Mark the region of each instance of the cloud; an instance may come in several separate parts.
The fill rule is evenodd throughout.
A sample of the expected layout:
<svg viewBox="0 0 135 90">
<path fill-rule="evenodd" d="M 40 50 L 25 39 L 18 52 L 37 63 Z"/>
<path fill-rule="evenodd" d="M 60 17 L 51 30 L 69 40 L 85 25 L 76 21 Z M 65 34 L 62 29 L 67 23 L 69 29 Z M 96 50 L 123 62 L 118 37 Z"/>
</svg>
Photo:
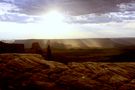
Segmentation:
<svg viewBox="0 0 135 90">
<path fill-rule="evenodd" d="M 14 0 L 1 0 L 8 3 L 14 3 L 16 1 Z"/>
<path fill-rule="evenodd" d="M 134 0 L 106 0 L 108 1 L 102 0 L 84 0 L 86 1 L 78 0 L 1 0 L 0 3 L 0 19 L 1 21 L 18 22 L 24 23 L 31 22 L 35 22 L 41 19 L 37 14 L 45 13 L 45 11 L 49 9 L 51 7 L 56 6 L 63 9 L 66 12 L 77 14 L 77 16 L 71 15 L 67 16 L 65 21 L 69 23 L 78 23 L 82 24 L 93 23 L 101 23 L 118 22 L 122 22 L 125 20 L 134 20 L 135 18 L 135 4 Z"/>
<path fill-rule="evenodd" d="M 127 20 L 135 20 L 135 11 L 129 12 L 130 11 L 127 11 L 123 12 L 113 12 L 99 15 L 93 14 L 84 15 L 76 16 L 69 16 L 67 20 L 68 23 L 77 23 L 81 24 L 96 23 L 104 23 L 115 22 L 119 23 Z"/>
<path fill-rule="evenodd" d="M 118 23 L 126 21 L 131 21 L 135 20 L 135 4 L 134 0 L 128 3 L 125 3 L 123 2 L 119 4 L 117 4 L 118 9 L 117 10 L 119 11 L 108 12 L 100 14 L 95 13 L 82 15 L 74 16 L 69 17 L 67 22 L 72 23 L 88 24 L 89 23 L 105 23 L 116 22 Z"/>
<path fill-rule="evenodd" d="M 64 12 L 66 12 L 72 15 L 79 15 L 95 13 L 101 13 L 99 14 L 113 12 L 119 11 L 119 4 L 121 8 L 122 6 L 122 4 L 131 3 L 129 2 L 135 1 L 135 0 L 1 0 L 0 2 L 4 2 L 8 3 L 13 4 L 20 8 L 22 10 L 19 12 L 27 14 L 32 15 L 40 14 L 45 12 L 49 9 L 52 8 L 56 8 L 56 7 L 60 9 Z"/>
<path fill-rule="evenodd" d="M 118 6 L 120 10 L 121 11 L 135 11 L 135 0 L 133 3 L 133 1 L 129 3 L 122 3 L 116 6 Z"/>
<path fill-rule="evenodd" d="M 0 21 L 3 22 L 10 22 L 23 23 L 34 23 L 40 19 L 39 17 L 31 16 L 25 15 L 25 14 L 11 13 L 7 13 L 3 15 L 0 15 Z"/>
<path fill-rule="evenodd" d="M 49 10 L 57 7 L 57 8 L 66 13 L 69 15 L 65 15 L 65 23 L 74 28 L 67 30 L 73 32 L 73 34 L 69 33 L 69 36 L 64 36 L 61 38 L 69 38 L 67 37 L 73 38 L 77 37 L 79 38 L 100 37 L 134 37 L 135 35 L 135 6 L 135 0 L 0 0 L 0 21 L 1 29 L 4 29 L 0 31 L 0 38 L 4 39 L 4 38 L 8 39 L 13 38 L 11 39 L 22 38 L 38 38 L 42 36 L 44 37 L 42 38 L 47 38 L 47 36 L 50 38 L 49 34 L 47 32 L 48 29 L 47 26 L 45 28 L 45 23 L 41 24 L 43 20 L 42 19 L 41 14 L 44 13 Z M 50 30 L 50 26 L 48 26 L 49 28 Z M 61 31 L 57 31 L 55 32 L 59 32 Z M 51 34 L 53 37 L 52 33 L 51 31 Z M 53 29 L 52 30 L 54 33 Z M 60 36 L 59 34 L 58 37 Z"/>
<path fill-rule="evenodd" d="M 5 13 L 11 12 L 15 12 L 19 11 L 19 8 L 16 6 L 12 4 L 2 2 L 1 4 L 0 2 L 0 15 L 7 14 Z"/>
<path fill-rule="evenodd" d="M 88 14 L 75 16 L 69 16 L 67 22 L 70 23 L 77 23 L 81 24 L 96 23 L 104 23 L 115 22 L 119 23 L 125 21 L 135 20 L 135 2 L 131 2 L 133 3 L 122 3 L 116 6 L 120 7 L 117 9 L 120 11 L 115 12 L 111 12 L 99 14 L 95 13 Z"/>
<path fill-rule="evenodd" d="M 15 5 L 21 9 L 20 12 L 21 13 L 31 15 L 35 15 L 40 14 L 40 13 L 45 11 L 47 8 L 49 4 L 49 0 L 4 0 L 0 2 L 4 2 L 9 3 Z"/>
<path fill-rule="evenodd" d="M 135 0 L 55 0 L 56 2 L 56 6 L 60 7 L 61 8 L 65 11 L 73 15 L 81 15 L 95 13 L 102 14 L 104 13 L 115 12 L 119 11 L 119 9 L 118 5 L 122 3 L 129 3 L 133 1 L 135 1 Z"/>
<path fill-rule="evenodd" d="M 13 0 L 3 0 L 7 2 L 0 2 L 0 21 L 3 22 L 9 22 L 24 23 L 33 23 L 39 20 L 40 18 L 37 16 L 38 17 L 29 15 L 21 13 L 20 14 L 21 9 L 17 6 L 13 4 L 11 4 L 15 1 Z M 10 3 L 7 3 L 8 2 Z"/>
</svg>

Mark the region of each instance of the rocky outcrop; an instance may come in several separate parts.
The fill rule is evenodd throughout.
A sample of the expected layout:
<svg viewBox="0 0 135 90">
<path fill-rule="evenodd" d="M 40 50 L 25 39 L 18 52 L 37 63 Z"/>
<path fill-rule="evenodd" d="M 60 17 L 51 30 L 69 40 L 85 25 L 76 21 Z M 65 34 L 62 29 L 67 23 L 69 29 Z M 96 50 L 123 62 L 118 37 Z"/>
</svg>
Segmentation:
<svg viewBox="0 0 135 90">
<path fill-rule="evenodd" d="M 25 52 L 24 45 L 25 44 L 19 44 L 11 43 L 13 44 L 5 43 L 0 41 L 0 53 L 24 53 Z"/>
<path fill-rule="evenodd" d="M 62 63 L 51 61 L 44 60 L 43 57 L 37 54 L 0 54 L 0 90 L 135 90 L 135 63 L 126 63 L 128 62 L 122 63 L 105 63 L 97 62 L 99 63 L 93 62 L 86 62 L 82 63 L 72 62 L 66 65 Z"/>
<path fill-rule="evenodd" d="M 43 54 L 43 51 L 39 43 L 37 42 L 33 42 L 35 43 L 32 43 L 31 51 L 29 52 L 39 54 Z"/>
</svg>

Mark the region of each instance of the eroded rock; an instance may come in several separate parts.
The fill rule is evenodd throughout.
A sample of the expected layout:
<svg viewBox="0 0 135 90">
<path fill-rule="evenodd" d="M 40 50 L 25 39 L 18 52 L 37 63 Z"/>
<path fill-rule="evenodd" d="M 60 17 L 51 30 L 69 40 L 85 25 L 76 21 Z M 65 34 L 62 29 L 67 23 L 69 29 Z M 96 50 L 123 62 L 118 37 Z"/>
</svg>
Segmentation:
<svg viewBox="0 0 135 90">
<path fill-rule="evenodd" d="M 97 62 L 99 63 L 93 62 L 86 62 L 82 63 L 72 62 L 66 65 L 62 63 L 53 61 L 49 61 L 45 60 L 44 59 L 43 57 L 37 54 L 0 54 L 0 90 L 76 90 L 126 90 L 135 90 L 135 63 L 123 63 L 105 63 Z"/>
</svg>

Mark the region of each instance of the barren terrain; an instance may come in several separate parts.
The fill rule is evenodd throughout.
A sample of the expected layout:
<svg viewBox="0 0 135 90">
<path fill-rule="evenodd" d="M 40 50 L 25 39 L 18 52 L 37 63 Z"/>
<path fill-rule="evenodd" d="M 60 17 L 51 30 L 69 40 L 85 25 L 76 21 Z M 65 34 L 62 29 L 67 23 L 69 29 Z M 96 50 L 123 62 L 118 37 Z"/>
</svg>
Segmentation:
<svg viewBox="0 0 135 90">
<path fill-rule="evenodd" d="M 118 63 L 112 62 L 114 63 L 109 62 L 105 63 L 101 62 L 81 62 L 83 63 L 72 62 L 65 64 L 59 62 L 44 60 L 42 56 L 37 54 L 0 54 L 0 90 L 135 90 L 135 63 L 133 62 L 124 62 Z"/>
</svg>

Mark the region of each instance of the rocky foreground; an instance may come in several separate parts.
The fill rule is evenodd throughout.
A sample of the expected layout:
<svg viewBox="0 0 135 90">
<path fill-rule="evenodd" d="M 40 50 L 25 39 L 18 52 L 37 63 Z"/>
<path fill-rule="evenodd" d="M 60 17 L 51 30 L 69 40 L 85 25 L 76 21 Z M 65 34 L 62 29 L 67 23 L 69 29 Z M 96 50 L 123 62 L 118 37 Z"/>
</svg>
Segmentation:
<svg viewBox="0 0 135 90">
<path fill-rule="evenodd" d="M 128 63 L 127 62 L 121 63 L 115 63 L 87 62 L 82 63 L 72 62 L 67 64 L 67 65 L 57 62 L 44 60 L 42 56 L 35 54 L 0 54 L 0 90 L 135 90 L 135 63 L 132 62 Z"/>
</svg>

